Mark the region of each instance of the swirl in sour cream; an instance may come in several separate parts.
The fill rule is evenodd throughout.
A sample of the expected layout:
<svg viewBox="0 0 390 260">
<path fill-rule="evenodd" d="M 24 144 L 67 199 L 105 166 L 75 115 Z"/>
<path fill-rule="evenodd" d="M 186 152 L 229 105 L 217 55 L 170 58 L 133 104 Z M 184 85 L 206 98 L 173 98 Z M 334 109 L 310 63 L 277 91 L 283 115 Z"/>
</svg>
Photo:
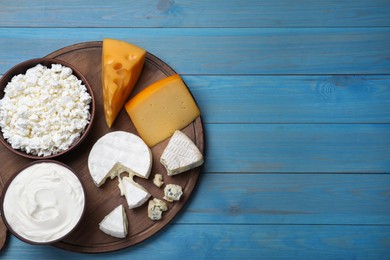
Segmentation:
<svg viewBox="0 0 390 260">
<path fill-rule="evenodd" d="M 77 224 L 84 210 L 85 196 L 83 188 L 79 180 L 71 170 L 64 166 L 50 162 L 41 162 L 32 165 L 21 171 L 11 182 L 5 194 L 3 205 L 3 210 L 6 220 L 15 233 L 30 241 L 40 243 L 47 243 L 61 238 L 70 232 Z"/>
</svg>

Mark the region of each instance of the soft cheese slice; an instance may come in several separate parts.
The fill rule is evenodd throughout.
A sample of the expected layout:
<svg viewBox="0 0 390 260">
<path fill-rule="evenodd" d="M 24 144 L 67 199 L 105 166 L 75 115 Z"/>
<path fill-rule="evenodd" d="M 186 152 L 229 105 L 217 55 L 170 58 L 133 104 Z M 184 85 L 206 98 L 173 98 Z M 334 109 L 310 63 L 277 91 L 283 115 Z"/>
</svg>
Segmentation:
<svg viewBox="0 0 390 260">
<path fill-rule="evenodd" d="M 120 205 L 117 207 L 107 215 L 104 218 L 99 225 L 99 228 L 105 233 L 114 237 L 121 238 L 123 238 L 127 236 L 128 230 L 128 222 L 126 213 L 124 207 Z"/>
<path fill-rule="evenodd" d="M 137 46 L 123 41 L 112 39 L 104 39 L 103 43 L 102 64 L 102 81 L 105 117 L 108 127 L 111 127 L 119 112 L 128 98 L 140 75 L 143 67 L 146 53 L 145 50 Z"/>
<path fill-rule="evenodd" d="M 197 147 L 192 141 L 191 139 L 187 137 L 184 133 L 177 129 L 169 141 L 167 146 L 164 150 L 161 156 L 160 161 L 166 169 L 169 176 L 175 175 L 199 166 L 203 164 L 203 156 Z"/>
<path fill-rule="evenodd" d="M 119 182 L 119 186 L 121 193 L 122 196 L 125 196 L 128 206 L 131 209 L 138 207 L 145 203 L 150 197 L 151 195 L 145 188 L 133 181 L 133 176 L 129 176 L 131 177 L 123 177 Z"/>
<path fill-rule="evenodd" d="M 175 130 L 184 128 L 201 114 L 191 94 L 179 75 L 176 74 L 158 81 L 144 89 L 126 103 L 125 108 L 142 139 L 151 147 L 168 138 L 173 134 Z"/>
<path fill-rule="evenodd" d="M 124 172 L 126 172 L 146 179 L 149 177 L 152 164 L 152 154 L 148 146 L 144 143 L 142 139 L 134 134 L 123 131 L 115 131 L 106 134 L 97 141 L 93 146 L 90 152 L 88 160 L 88 167 L 92 178 L 96 186 L 101 186 L 108 177 L 113 178 Z"/>
</svg>

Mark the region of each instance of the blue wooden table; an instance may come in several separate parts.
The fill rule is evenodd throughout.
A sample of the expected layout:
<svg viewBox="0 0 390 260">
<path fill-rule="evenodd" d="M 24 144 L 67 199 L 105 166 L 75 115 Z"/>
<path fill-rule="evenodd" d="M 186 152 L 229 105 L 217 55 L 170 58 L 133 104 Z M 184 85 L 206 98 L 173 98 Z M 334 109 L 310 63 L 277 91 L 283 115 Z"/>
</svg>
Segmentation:
<svg viewBox="0 0 390 260">
<path fill-rule="evenodd" d="M 390 259 L 390 0 L 337 1 L 333 0 L 247 0 L 243 1 L 201 0 L 86 1 L 76 0 L 43 1 L 3 0 L 0 4 L 0 75 L 20 61 L 42 56 L 68 45 L 111 37 L 135 43 L 162 59 L 182 75 L 198 103 L 203 115 L 206 143 L 206 162 L 196 189 L 184 210 L 161 232 L 138 245 L 115 252 L 93 255 L 70 252 L 48 246 L 32 246 L 10 236 L 7 245 L 0 253 L 0 257 L 6 259 L 48 259 L 52 258 L 91 259 L 160 259 L 239 258 L 356 259 Z"/>
</svg>

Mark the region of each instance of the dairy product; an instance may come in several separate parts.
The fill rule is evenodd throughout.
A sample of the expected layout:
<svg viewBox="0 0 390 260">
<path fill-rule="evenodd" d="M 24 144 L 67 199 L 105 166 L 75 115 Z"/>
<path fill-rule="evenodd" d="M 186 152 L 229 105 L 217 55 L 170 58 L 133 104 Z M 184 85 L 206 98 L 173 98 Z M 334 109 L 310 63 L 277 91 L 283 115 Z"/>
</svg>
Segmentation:
<svg viewBox="0 0 390 260">
<path fill-rule="evenodd" d="M 168 176 L 176 175 L 191 169 L 199 166 L 203 164 L 203 156 L 197 147 L 192 141 L 189 137 L 179 130 L 176 130 L 172 137 L 171 137 L 167 146 L 164 150 L 160 158 L 160 162 L 163 164 L 167 171 Z"/>
<path fill-rule="evenodd" d="M 91 149 L 88 159 L 88 168 L 95 185 L 99 187 L 103 185 L 107 178 L 113 178 L 118 177 L 119 183 L 119 188 L 122 196 L 126 198 L 129 208 L 133 208 L 143 205 L 151 195 L 140 185 L 133 180 L 134 176 L 148 179 L 152 165 L 152 155 L 151 151 L 141 138 L 131 133 L 123 131 L 115 131 L 106 134 L 97 141 Z M 121 178 L 120 173 L 127 173 L 128 177 Z"/>
<path fill-rule="evenodd" d="M 175 130 L 184 128 L 201 114 L 191 94 L 182 80 L 177 74 L 158 81 L 144 89 L 129 101 L 125 105 L 126 110 L 140 135 L 147 145 L 151 147 L 168 138 L 173 134 Z"/>
<path fill-rule="evenodd" d="M 157 198 L 153 198 L 153 200 L 150 200 L 148 206 L 148 217 L 152 220 L 159 220 L 163 217 L 162 216 L 163 211 L 167 211 L 168 209 L 168 207 L 165 201 L 162 200 Z"/>
<path fill-rule="evenodd" d="M 152 165 L 152 154 L 148 146 L 144 143 L 142 139 L 131 133 L 123 131 L 116 131 L 105 134 L 93 145 L 88 158 L 88 168 L 95 185 L 99 187 L 103 184 L 107 178 L 114 178 L 123 172 L 127 172 L 138 176 L 147 179 L 149 176 Z"/>
<path fill-rule="evenodd" d="M 119 185 L 118 185 L 120 190 L 121 196 L 125 196 L 129 209 L 132 209 L 138 207 L 142 205 L 148 200 L 151 195 L 144 187 L 137 183 L 133 180 L 133 175 L 130 175 L 130 177 L 126 177 L 120 178 L 118 175 L 119 181 Z"/>
<path fill-rule="evenodd" d="M 104 104 L 104 109 L 107 126 L 111 127 L 121 109 L 128 98 L 138 79 L 142 71 L 144 63 L 146 52 L 145 50 L 135 45 L 119 40 L 106 38 L 103 42 L 102 61 L 102 81 Z"/>
<path fill-rule="evenodd" d="M 107 215 L 104 218 L 99 224 L 99 228 L 105 233 L 114 237 L 121 238 L 123 238 L 127 236 L 128 230 L 128 222 L 126 213 L 124 208 L 123 205 L 119 205 Z"/>
<path fill-rule="evenodd" d="M 53 64 L 51 68 L 48 68 L 39 64 L 34 67 L 27 70 L 25 74 L 21 74 L 14 76 L 4 89 L 4 96 L 0 101 L 0 126 L 4 137 L 11 145 L 15 149 L 19 149 L 29 154 L 40 156 L 46 156 L 58 153 L 67 149 L 80 137 L 90 120 L 90 104 L 92 99 L 86 88 L 78 78 L 73 74 L 71 69 L 60 64 Z"/>
<path fill-rule="evenodd" d="M 165 188 L 164 189 L 164 199 L 167 201 L 171 202 L 175 201 L 179 201 L 182 195 L 183 195 L 182 188 L 180 185 L 174 184 L 167 184 Z"/>
<path fill-rule="evenodd" d="M 161 174 L 155 174 L 155 176 L 153 180 L 153 184 L 160 188 L 163 184 L 164 184 L 163 179 Z"/>
<path fill-rule="evenodd" d="M 3 209 L 5 218 L 8 223 L 15 232 L 22 237 L 33 242 L 46 243 L 59 239 L 71 231 L 79 221 L 84 209 L 85 199 L 84 191 L 80 182 L 73 172 L 66 167 L 53 162 L 41 162 L 32 165 L 21 171 L 11 182 L 5 194 L 3 205 Z"/>
</svg>

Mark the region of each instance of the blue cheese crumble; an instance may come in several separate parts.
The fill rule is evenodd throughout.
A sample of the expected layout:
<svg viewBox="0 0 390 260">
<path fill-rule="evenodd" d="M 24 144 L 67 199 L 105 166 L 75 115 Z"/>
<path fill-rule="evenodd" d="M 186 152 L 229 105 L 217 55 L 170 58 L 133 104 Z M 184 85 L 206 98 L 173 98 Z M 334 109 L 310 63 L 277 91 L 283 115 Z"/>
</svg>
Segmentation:
<svg viewBox="0 0 390 260">
<path fill-rule="evenodd" d="M 92 99 L 85 86 L 76 76 L 72 74 L 72 69 L 60 64 L 53 64 L 51 68 L 39 64 L 34 67 L 27 70 L 25 74 L 21 74 L 14 76 L 4 89 L 4 96 L 0 101 L 0 126 L 4 137 L 11 146 L 15 149 L 19 149 L 29 154 L 40 156 L 47 156 L 59 153 L 69 148 L 80 136 L 90 121 L 91 116 L 89 110 Z"/>
<path fill-rule="evenodd" d="M 180 185 L 172 184 L 167 184 L 165 188 L 164 189 L 164 194 L 165 196 L 163 197 L 166 201 L 171 202 L 175 201 L 179 201 L 181 197 L 183 194 L 182 188 Z"/>
</svg>

